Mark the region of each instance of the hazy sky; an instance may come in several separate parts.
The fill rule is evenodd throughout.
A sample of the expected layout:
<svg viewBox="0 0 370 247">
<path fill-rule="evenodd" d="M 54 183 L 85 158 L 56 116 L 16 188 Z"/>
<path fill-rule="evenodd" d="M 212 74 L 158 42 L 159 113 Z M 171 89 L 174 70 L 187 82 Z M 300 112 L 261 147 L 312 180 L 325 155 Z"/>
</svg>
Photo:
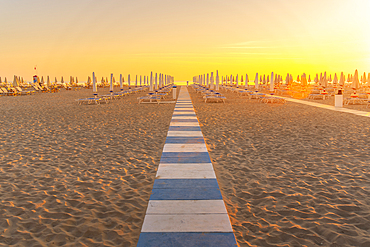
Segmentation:
<svg viewBox="0 0 370 247">
<path fill-rule="evenodd" d="M 256 71 L 261 74 L 274 72 L 285 75 L 289 72 L 295 75 L 305 72 L 312 75 L 323 71 L 353 73 L 356 68 L 361 73 L 370 71 L 370 0 L 190 0 L 52 0 L 0 0 L 0 77 L 7 77 L 12 80 L 14 74 L 22 76 L 30 81 L 36 64 L 38 75 L 60 77 L 78 76 L 80 81 L 85 81 L 94 70 L 98 77 L 122 73 L 126 78 L 128 74 L 148 75 L 150 71 L 174 75 L 176 80 L 191 80 L 192 76 L 217 70 L 222 74 L 250 74 L 253 78 Z"/>
</svg>

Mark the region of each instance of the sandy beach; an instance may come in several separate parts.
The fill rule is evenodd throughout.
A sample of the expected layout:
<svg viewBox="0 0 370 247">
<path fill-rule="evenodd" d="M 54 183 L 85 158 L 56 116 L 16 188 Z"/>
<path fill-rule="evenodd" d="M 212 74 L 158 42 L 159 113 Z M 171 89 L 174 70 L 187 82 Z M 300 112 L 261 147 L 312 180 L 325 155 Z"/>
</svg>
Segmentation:
<svg viewBox="0 0 370 247">
<path fill-rule="evenodd" d="M 1 197 L 0 216 L 0 246 L 135 246 L 138 240 L 145 212 L 173 110 L 175 104 L 137 104 L 136 98 L 147 93 L 133 94 L 107 104 L 97 105 L 78 105 L 75 99 L 92 96 L 92 90 L 68 91 L 64 90 L 58 93 L 40 93 L 28 96 L 10 97 L 1 97 L 0 178 L 0 193 Z M 107 93 L 108 89 L 99 89 L 99 94 Z"/>
<path fill-rule="evenodd" d="M 62 91 L 56 94 L 44 93 L 19 97 L 1 97 L 0 192 L 1 196 L 0 217 L 0 246 L 136 246 L 174 106 L 174 104 L 137 104 L 136 98 L 147 93 L 133 94 L 105 105 L 78 105 L 75 99 L 91 96 L 91 89 L 77 91 Z M 239 246 L 370 246 L 370 169 L 368 163 L 370 145 L 368 138 L 370 130 L 368 118 L 289 102 L 285 104 L 265 104 L 238 96 L 234 93 L 224 93 L 227 98 L 226 103 L 206 103 L 189 87 L 193 102 L 215 170 Z M 108 89 L 99 89 L 100 94 L 108 93 Z"/>
<path fill-rule="evenodd" d="M 204 103 L 200 95 L 189 89 L 194 105 L 216 173 L 238 243 L 241 246 L 370 246 L 370 171 L 368 159 L 370 154 L 370 145 L 368 138 L 370 133 L 369 118 L 288 102 L 284 104 L 265 104 L 237 96 L 233 93 L 223 93 L 227 98 L 226 103 Z"/>
</svg>

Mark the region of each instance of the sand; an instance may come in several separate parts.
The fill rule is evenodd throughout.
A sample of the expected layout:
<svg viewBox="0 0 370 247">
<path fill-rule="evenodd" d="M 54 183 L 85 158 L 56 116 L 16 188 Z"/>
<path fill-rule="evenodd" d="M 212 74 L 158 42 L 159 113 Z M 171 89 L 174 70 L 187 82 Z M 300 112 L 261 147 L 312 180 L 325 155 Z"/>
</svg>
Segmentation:
<svg viewBox="0 0 370 247">
<path fill-rule="evenodd" d="M 134 94 L 106 105 L 77 105 L 75 99 L 91 96 L 91 90 L 63 91 L 55 94 L 39 93 L 31 96 L 1 97 L 0 138 L 0 246 L 136 246 L 173 110 L 174 104 L 148 104 L 138 105 L 136 98 L 146 93 Z M 370 144 L 368 140 L 370 128 L 368 118 L 323 109 L 289 102 L 285 104 L 264 104 L 237 96 L 233 93 L 225 93 L 228 99 L 226 103 L 203 103 L 199 95 L 189 88 L 194 104 L 238 242 L 239 246 L 370 246 L 370 169 L 368 163 Z"/>
<path fill-rule="evenodd" d="M 171 118 L 175 104 L 137 104 L 136 98 L 147 93 L 134 94 L 105 105 L 78 105 L 74 99 L 92 96 L 92 90 L 68 91 L 64 90 L 58 93 L 38 93 L 34 95 L 14 97 L 1 97 L 0 138 L 0 246 L 135 246 L 138 240 L 144 216 Z M 107 93 L 108 89 L 99 89 L 99 93 Z"/>
<path fill-rule="evenodd" d="M 370 168 L 369 164 L 370 146 L 370 119 L 363 117 L 290 102 L 283 104 L 265 104 L 237 96 L 233 93 L 223 93 L 227 98 L 226 103 L 205 103 L 194 90 L 189 89 L 194 105 L 216 173 L 238 243 L 241 246 L 370 246 Z"/>
</svg>

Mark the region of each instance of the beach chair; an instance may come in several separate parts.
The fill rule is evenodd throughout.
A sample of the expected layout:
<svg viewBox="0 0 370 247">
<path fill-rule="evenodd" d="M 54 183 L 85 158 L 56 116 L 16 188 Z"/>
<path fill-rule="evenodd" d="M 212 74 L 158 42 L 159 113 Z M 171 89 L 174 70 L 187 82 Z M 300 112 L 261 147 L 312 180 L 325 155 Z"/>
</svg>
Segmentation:
<svg viewBox="0 0 370 247">
<path fill-rule="evenodd" d="M 349 98 L 344 99 L 343 104 L 346 105 L 356 105 L 367 104 L 369 100 L 357 97 L 356 98 L 352 97 L 351 97 Z"/>
<path fill-rule="evenodd" d="M 283 98 L 278 97 L 271 95 L 265 95 L 265 96 L 260 98 L 260 101 L 263 103 L 278 103 L 285 104 L 286 102 L 287 101 Z"/>
<path fill-rule="evenodd" d="M 249 94 L 249 99 L 258 99 L 265 96 L 265 94 L 257 91 L 253 92 Z"/>
<path fill-rule="evenodd" d="M 324 99 L 325 97 L 325 95 L 321 94 L 314 94 L 312 93 L 308 95 L 308 99 L 314 99 L 315 100 L 320 99 Z"/>
<path fill-rule="evenodd" d="M 153 94 L 155 93 L 149 93 L 151 94 L 144 96 L 136 98 L 138 99 L 138 104 L 145 103 L 157 103 L 159 104 L 162 98 L 163 97 Z"/>
<path fill-rule="evenodd" d="M 15 92 L 18 94 L 16 95 L 21 95 L 21 96 L 25 95 L 29 95 L 31 93 L 27 91 L 23 91 L 20 87 L 15 87 L 14 89 L 13 87 L 13 92 Z"/>
<path fill-rule="evenodd" d="M 206 95 L 203 97 L 205 101 L 205 103 L 210 102 L 221 102 L 225 103 L 226 97 L 220 94 L 221 93 L 216 93 L 214 94 Z"/>
<path fill-rule="evenodd" d="M 7 96 L 7 93 L 3 92 L 2 88 L 0 88 L 0 95 L 5 96 Z"/>
<path fill-rule="evenodd" d="M 26 90 L 24 90 L 20 87 L 16 87 L 17 90 L 23 95 L 28 95 L 36 93 L 34 92 L 36 91 L 28 90 L 24 91 Z"/>
<path fill-rule="evenodd" d="M 106 98 L 100 97 L 94 97 L 90 98 L 86 98 L 80 99 L 75 100 L 77 101 L 79 105 L 86 104 L 88 105 L 93 104 L 99 105 L 99 104 L 103 103 L 107 104 L 109 102 Z"/>
<path fill-rule="evenodd" d="M 10 96 L 16 95 L 13 93 L 15 92 L 9 91 L 4 87 L 1 88 L 3 92 L 3 95 Z"/>
</svg>

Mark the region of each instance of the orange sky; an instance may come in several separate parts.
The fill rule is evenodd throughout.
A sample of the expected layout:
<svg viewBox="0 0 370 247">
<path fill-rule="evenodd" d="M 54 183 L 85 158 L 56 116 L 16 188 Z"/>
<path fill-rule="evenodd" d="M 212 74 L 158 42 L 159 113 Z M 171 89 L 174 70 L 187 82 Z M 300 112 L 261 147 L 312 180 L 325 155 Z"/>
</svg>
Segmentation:
<svg viewBox="0 0 370 247">
<path fill-rule="evenodd" d="M 235 0 L 231 1 L 211 0 L 155 0 L 104 0 L 55 1 L 1 0 L 0 5 L 0 77 L 12 80 L 14 75 L 19 75 L 30 81 L 36 64 L 39 76 L 61 77 L 78 76 L 80 81 L 85 81 L 94 70 L 98 77 L 108 77 L 113 72 L 118 79 L 120 72 L 127 78 L 127 74 L 149 75 L 150 71 L 174 75 L 176 80 L 191 80 L 193 76 L 217 70 L 222 74 L 247 74 L 254 78 L 255 73 L 266 74 L 273 72 L 284 75 L 289 72 L 295 76 L 304 72 L 312 75 L 325 71 L 329 73 L 353 73 L 356 68 L 361 74 L 370 72 L 370 0 L 364 0 Z"/>
</svg>

